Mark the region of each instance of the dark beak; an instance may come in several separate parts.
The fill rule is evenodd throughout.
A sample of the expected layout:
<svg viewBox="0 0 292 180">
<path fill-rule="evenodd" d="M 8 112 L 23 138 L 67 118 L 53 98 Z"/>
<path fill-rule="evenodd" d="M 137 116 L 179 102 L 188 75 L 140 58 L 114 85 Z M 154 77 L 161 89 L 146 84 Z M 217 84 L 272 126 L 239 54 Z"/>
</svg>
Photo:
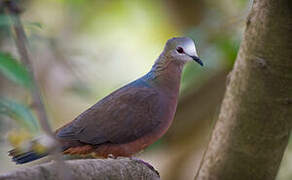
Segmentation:
<svg viewBox="0 0 292 180">
<path fill-rule="evenodd" d="M 204 66 L 202 61 L 201 61 L 199 57 L 195 56 L 190 56 L 192 59 L 202 66 Z"/>
</svg>

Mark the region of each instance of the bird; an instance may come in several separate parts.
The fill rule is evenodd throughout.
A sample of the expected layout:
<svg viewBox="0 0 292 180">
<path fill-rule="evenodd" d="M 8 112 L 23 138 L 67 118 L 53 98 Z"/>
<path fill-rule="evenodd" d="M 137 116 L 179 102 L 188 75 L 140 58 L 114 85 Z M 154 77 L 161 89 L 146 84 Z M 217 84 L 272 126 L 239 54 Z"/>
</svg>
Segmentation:
<svg viewBox="0 0 292 180">
<path fill-rule="evenodd" d="M 188 37 L 174 37 L 167 41 L 162 52 L 148 73 L 134 81 L 116 90 L 102 99 L 71 121 L 55 131 L 55 137 L 61 146 L 62 154 L 77 155 L 84 155 L 92 153 L 99 157 L 129 157 L 141 151 L 156 141 L 164 135 L 173 121 L 178 101 L 181 76 L 184 65 L 188 62 L 193 61 L 203 66 L 203 63 L 198 56 L 194 41 Z M 33 144 L 24 150 L 18 148 L 12 149 L 9 153 L 13 161 L 19 164 L 30 162 L 48 155 L 50 147 L 53 144 L 46 135 L 35 140 Z"/>
</svg>

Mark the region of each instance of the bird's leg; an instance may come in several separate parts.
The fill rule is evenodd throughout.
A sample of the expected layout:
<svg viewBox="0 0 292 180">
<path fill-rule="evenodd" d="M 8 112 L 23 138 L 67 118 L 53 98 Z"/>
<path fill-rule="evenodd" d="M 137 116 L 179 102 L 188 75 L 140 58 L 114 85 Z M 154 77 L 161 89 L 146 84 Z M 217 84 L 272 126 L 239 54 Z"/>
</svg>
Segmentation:
<svg viewBox="0 0 292 180">
<path fill-rule="evenodd" d="M 108 153 L 107 158 L 112 159 L 116 159 L 118 158 L 113 155 L 114 154 L 109 154 Z"/>
</svg>

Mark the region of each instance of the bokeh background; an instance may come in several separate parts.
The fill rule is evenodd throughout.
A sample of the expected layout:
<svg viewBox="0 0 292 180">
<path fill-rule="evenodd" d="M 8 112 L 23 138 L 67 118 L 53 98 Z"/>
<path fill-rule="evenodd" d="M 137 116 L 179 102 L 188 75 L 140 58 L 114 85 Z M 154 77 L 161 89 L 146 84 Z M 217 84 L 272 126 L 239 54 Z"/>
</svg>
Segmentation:
<svg viewBox="0 0 292 180">
<path fill-rule="evenodd" d="M 189 36 L 195 41 L 198 53 L 205 65 L 203 68 L 194 63 L 187 64 L 183 73 L 179 104 L 174 122 L 170 129 L 164 137 L 137 156 L 151 163 L 160 173 L 163 179 L 171 180 L 184 179 L 193 179 L 209 139 L 220 108 L 220 104 L 223 97 L 228 73 L 231 69 L 236 57 L 245 24 L 245 19 L 249 11 L 252 1 L 246 0 L 222 0 L 218 1 L 208 0 L 145 0 L 141 1 L 119 0 L 28 0 L 21 2 L 23 8 L 22 19 L 28 38 L 33 65 L 39 82 L 51 125 L 54 129 L 70 121 L 83 111 L 114 90 L 138 78 L 149 71 L 153 63 L 162 50 L 167 39 L 176 36 Z M 20 167 L 11 162 L 6 152 L 12 147 L 8 140 L 11 135 L 19 134 L 23 137 L 35 137 L 42 133 L 38 126 L 31 98 L 27 87 L 27 78 L 21 65 L 11 61 L 20 59 L 9 26 L 9 20 L 4 14 L 0 14 L 0 165 L 0 174 Z M 284 180 L 292 178 L 292 154 L 287 151 L 283 160 L 280 172 L 277 179 Z M 24 166 L 30 166 L 50 159 L 44 159 Z"/>
</svg>

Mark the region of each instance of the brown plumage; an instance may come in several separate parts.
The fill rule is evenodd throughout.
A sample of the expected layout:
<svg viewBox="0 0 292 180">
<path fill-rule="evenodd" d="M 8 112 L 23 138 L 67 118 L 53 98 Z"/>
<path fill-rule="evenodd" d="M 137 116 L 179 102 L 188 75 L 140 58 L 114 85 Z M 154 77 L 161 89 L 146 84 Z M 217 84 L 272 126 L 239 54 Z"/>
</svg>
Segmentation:
<svg viewBox="0 0 292 180">
<path fill-rule="evenodd" d="M 174 112 L 175 106 L 166 106 L 162 105 L 168 101 L 174 100 L 175 97 L 165 97 L 166 95 L 157 90 L 150 87 L 140 87 L 130 85 L 118 90 L 97 103 L 80 115 L 73 121 L 58 130 L 56 134 L 57 136 L 64 145 L 65 153 L 72 154 L 84 154 L 93 152 L 100 156 L 106 157 L 110 154 L 116 157 L 119 156 L 129 156 L 137 152 L 152 143 L 155 139 L 159 138 L 162 134 L 160 130 L 163 126 L 167 126 L 168 122 L 165 115 Z"/>
<path fill-rule="evenodd" d="M 194 60 L 203 65 L 197 56 L 194 42 L 188 38 L 173 38 L 168 41 L 162 53 L 153 66 L 149 73 L 129 84 L 115 91 L 85 111 L 72 121 L 60 128 L 56 132 L 56 136 L 62 145 L 64 154 L 88 154 L 93 153 L 98 156 L 106 157 L 111 154 L 115 157 L 122 156 L 130 156 L 142 150 L 160 138 L 168 129 L 173 119 L 176 109 L 182 69 L 186 61 Z M 14 155 L 13 160 L 19 163 L 25 163 L 37 159 L 46 155 L 48 153 L 43 153 L 40 155 L 33 151 Z"/>
</svg>

